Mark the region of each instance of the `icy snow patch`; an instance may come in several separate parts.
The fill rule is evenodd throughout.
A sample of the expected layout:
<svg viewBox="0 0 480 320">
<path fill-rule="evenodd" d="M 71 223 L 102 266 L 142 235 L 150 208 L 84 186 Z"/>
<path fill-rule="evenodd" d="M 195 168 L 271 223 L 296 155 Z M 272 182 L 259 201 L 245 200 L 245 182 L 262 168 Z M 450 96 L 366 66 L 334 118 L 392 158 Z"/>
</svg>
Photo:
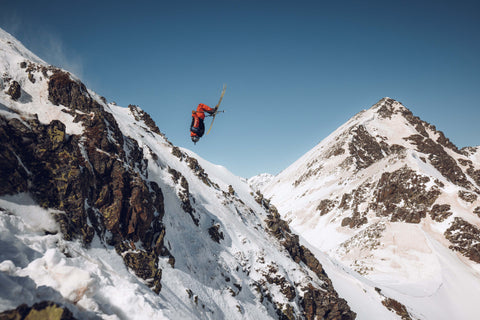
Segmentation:
<svg viewBox="0 0 480 320">
<path fill-rule="evenodd" d="M 16 215 L 22 218 L 23 222 L 29 226 L 32 230 L 39 231 L 48 231 L 52 233 L 60 231 L 59 230 L 58 226 L 51 214 L 56 210 L 46 209 L 42 208 L 36 204 L 29 194 L 23 193 L 15 195 L 5 195 L 0 197 L 0 208 L 3 208 Z"/>
</svg>

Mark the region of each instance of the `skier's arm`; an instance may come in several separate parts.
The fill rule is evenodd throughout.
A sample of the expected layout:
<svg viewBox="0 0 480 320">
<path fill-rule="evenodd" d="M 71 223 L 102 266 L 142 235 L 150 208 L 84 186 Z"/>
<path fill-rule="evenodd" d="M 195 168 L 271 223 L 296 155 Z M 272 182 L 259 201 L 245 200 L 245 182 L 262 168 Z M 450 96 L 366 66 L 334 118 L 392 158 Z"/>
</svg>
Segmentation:
<svg viewBox="0 0 480 320">
<path fill-rule="evenodd" d="M 214 111 L 215 110 L 207 105 L 203 104 L 199 104 L 198 108 L 196 109 L 202 109 L 202 110 L 207 112 L 209 113 L 213 113 Z"/>
</svg>

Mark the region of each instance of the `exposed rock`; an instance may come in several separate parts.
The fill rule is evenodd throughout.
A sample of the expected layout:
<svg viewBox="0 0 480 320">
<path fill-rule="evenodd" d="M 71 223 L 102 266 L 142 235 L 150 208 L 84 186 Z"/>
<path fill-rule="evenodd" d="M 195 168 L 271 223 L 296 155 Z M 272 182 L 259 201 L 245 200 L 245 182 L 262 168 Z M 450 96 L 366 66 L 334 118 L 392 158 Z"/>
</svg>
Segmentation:
<svg viewBox="0 0 480 320">
<path fill-rule="evenodd" d="M 339 299 L 335 296 L 326 294 L 322 291 L 317 289 L 310 285 L 304 289 L 305 291 L 302 302 L 302 306 L 304 310 L 304 316 L 306 320 L 323 319 L 338 319 L 347 320 L 356 318 L 356 314 L 350 310 L 345 300 Z"/>
<path fill-rule="evenodd" d="M 468 166 L 473 165 L 473 162 L 472 161 L 467 159 L 459 158 L 458 161 L 462 166 Z"/>
<path fill-rule="evenodd" d="M 341 146 L 337 145 L 335 145 L 328 150 L 327 151 L 325 155 L 325 158 L 328 159 L 332 157 L 338 156 L 344 154 L 345 154 L 346 150 Z"/>
<path fill-rule="evenodd" d="M 385 118 L 391 119 L 392 116 L 395 112 L 395 110 L 393 106 L 394 100 L 392 99 L 386 99 L 384 98 L 377 103 L 377 105 L 382 106 L 377 110 L 377 114 L 379 114 L 380 118 L 387 119 Z"/>
<path fill-rule="evenodd" d="M 374 289 L 383 297 L 382 304 L 389 310 L 396 313 L 396 314 L 400 316 L 402 320 L 412 320 L 412 319 L 406 308 L 403 304 L 396 300 L 385 296 L 381 291 L 381 289 L 377 288 Z"/>
<path fill-rule="evenodd" d="M 72 80 L 69 75 L 69 74 L 57 69 L 54 74 L 50 78 L 48 85 L 49 96 L 48 98 L 54 105 L 62 105 L 73 110 L 79 110 L 86 113 L 94 112 L 100 110 L 100 105 L 91 97 L 83 83 Z"/>
<path fill-rule="evenodd" d="M 369 182 L 365 182 L 360 186 L 352 191 L 351 193 L 347 193 L 343 194 L 342 198 L 338 207 L 340 209 L 346 210 L 351 209 L 353 213 L 351 217 L 347 217 L 343 219 L 341 225 L 345 227 L 345 226 L 349 226 L 351 228 L 357 228 L 364 224 L 368 222 L 367 216 L 368 210 L 361 212 L 359 210 L 359 206 L 366 201 L 371 185 Z"/>
<path fill-rule="evenodd" d="M 187 156 L 187 160 L 188 166 L 192 169 L 196 176 L 200 178 L 200 179 L 204 184 L 208 186 L 212 186 L 213 184 L 208 177 L 208 175 L 200 165 L 199 166 L 198 160 L 192 157 Z"/>
<path fill-rule="evenodd" d="M 136 275 L 145 280 L 155 293 L 159 293 L 161 289 L 161 282 L 162 271 L 158 267 L 158 256 L 153 252 L 148 253 L 144 251 L 127 251 L 123 256 L 126 265 L 134 271 Z M 120 250 L 119 254 L 127 250 Z"/>
<path fill-rule="evenodd" d="M 208 230 L 208 232 L 213 241 L 220 243 L 220 240 L 224 240 L 224 237 L 223 232 L 219 231 L 220 227 L 220 225 L 216 224 L 214 225 L 212 225 Z"/>
<path fill-rule="evenodd" d="M 64 105 L 85 127 L 83 135 L 66 135 L 64 124 L 57 120 L 46 125 L 41 123 L 35 118 L 23 120 L 0 118 L 0 176 L 5 177 L 0 184 L 0 194 L 14 194 L 20 192 L 29 192 L 42 207 L 60 210 L 55 217 L 59 224 L 62 232 L 66 240 L 81 239 L 86 246 L 91 242 L 95 234 L 121 252 L 132 249 L 124 246 L 123 243 L 141 241 L 143 249 L 134 251 L 139 258 L 128 255 L 131 269 L 141 265 L 132 262 L 149 257 L 153 259 L 159 255 L 169 256 L 172 266 L 175 260 L 163 245 L 165 229 L 161 221 L 164 213 L 163 196 L 162 191 L 156 183 L 147 181 L 146 161 L 143 156 L 143 151 L 135 140 L 123 136 L 112 114 L 108 112 L 90 96 L 84 85 L 71 79 L 68 74 L 55 69 L 49 83 L 49 98 L 52 103 Z M 161 274 L 155 263 L 150 275 L 155 274 L 156 280 L 150 284 L 158 291 Z M 145 270 L 134 270 L 139 275 L 145 275 Z"/>
<path fill-rule="evenodd" d="M 189 214 L 196 226 L 199 226 L 199 219 L 194 215 L 195 211 L 190 201 L 190 197 L 189 186 L 187 181 L 185 177 L 179 172 L 174 169 L 169 167 L 168 171 L 172 176 L 173 181 L 176 183 L 180 183 L 180 187 L 178 194 L 179 198 L 181 201 L 181 206 L 184 211 Z"/>
<path fill-rule="evenodd" d="M 174 146 L 173 148 L 172 146 L 172 155 L 176 156 L 177 158 L 182 159 L 183 155 L 181 151 L 178 147 Z"/>
<path fill-rule="evenodd" d="M 17 153 L 19 150 L 17 147 L 17 142 L 15 136 L 11 137 L 12 131 L 27 132 L 30 130 L 18 119 L 11 119 L 7 121 L 4 117 L 0 117 L 0 177 L 4 177 L 0 185 L 0 195 L 9 194 L 14 194 L 24 192 L 28 189 L 28 180 L 29 173 L 22 163 Z M 10 131 L 9 128 L 16 128 Z"/>
<path fill-rule="evenodd" d="M 335 201 L 328 199 L 322 199 L 316 209 L 318 211 L 320 211 L 320 215 L 322 216 L 326 214 L 332 210 L 335 206 Z"/>
<path fill-rule="evenodd" d="M 461 152 L 457 147 L 457 146 L 452 143 L 449 139 L 445 137 L 444 133 L 441 131 L 436 131 L 436 132 L 439 136 L 436 141 L 443 146 L 448 148 L 456 152 L 457 153 L 461 154 Z"/>
<path fill-rule="evenodd" d="M 473 261 L 480 263 L 480 229 L 476 226 L 458 217 L 455 217 L 454 221 L 451 225 L 445 232 L 445 236 L 452 244 L 449 248 L 459 252 Z"/>
<path fill-rule="evenodd" d="M 17 100 L 21 97 L 21 88 L 20 84 L 16 81 L 14 79 L 10 85 L 10 86 L 6 93 L 11 96 L 12 99 L 16 101 Z"/>
<path fill-rule="evenodd" d="M 71 311 L 67 308 L 52 302 L 46 301 L 42 301 L 44 302 L 36 303 L 30 307 L 25 304 L 20 305 L 20 306 L 13 310 L 5 311 L 0 313 L 0 319 L 5 320 L 39 320 L 43 319 L 54 320 L 75 320 Z"/>
<path fill-rule="evenodd" d="M 232 196 L 236 195 L 235 194 L 235 191 L 233 187 L 230 185 L 228 187 L 228 193 Z"/>
<path fill-rule="evenodd" d="M 428 160 L 443 176 L 453 183 L 464 188 L 471 189 L 472 186 L 459 166 L 458 166 L 456 161 L 443 149 L 442 145 L 420 135 L 413 135 L 405 139 L 410 141 L 416 145 L 418 151 L 428 155 Z"/>
<path fill-rule="evenodd" d="M 209 179 L 208 175 L 198 162 L 198 160 L 194 158 L 189 156 L 185 153 L 181 151 L 178 147 L 174 146 L 172 146 L 172 154 L 180 159 L 180 161 L 186 161 L 189 167 L 202 182 L 206 185 L 210 187 L 213 187 L 218 190 L 221 188 L 217 184 L 213 182 Z"/>
<path fill-rule="evenodd" d="M 280 292 L 289 300 L 287 301 L 292 301 L 294 300 L 296 296 L 296 292 L 294 286 L 287 281 L 284 277 L 278 274 L 277 273 L 278 269 L 277 267 L 273 265 L 269 265 L 263 273 L 263 275 L 268 283 L 277 285 L 280 289 Z"/>
<path fill-rule="evenodd" d="M 33 74 L 32 73 L 28 73 L 28 79 L 29 79 L 31 83 L 35 83 L 36 81 L 36 80 Z"/>
<path fill-rule="evenodd" d="M 393 311 L 400 316 L 402 320 L 412 320 L 405 306 L 396 300 L 390 298 L 386 298 L 386 299 L 382 301 L 382 304 L 390 310 Z"/>
<path fill-rule="evenodd" d="M 374 194 L 374 203 L 370 203 L 370 208 L 377 212 L 377 216 L 391 216 L 391 222 L 402 221 L 410 223 L 419 223 L 421 219 L 425 217 L 427 212 L 439 196 L 440 192 L 438 188 L 434 186 L 427 190 L 426 183 L 430 181 L 429 177 L 419 175 L 407 167 L 404 167 L 396 171 L 383 173 L 376 187 Z"/>
<path fill-rule="evenodd" d="M 384 146 L 377 142 L 375 138 L 371 136 L 363 125 L 356 126 L 351 132 L 353 136 L 349 144 L 349 150 L 350 154 L 354 160 L 355 165 L 357 170 L 364 169 L 368 167 L 377 161 L 383 158 L 387 155 L 389 151 L 388 146 Z"/>
<path fill-rule="evenodd" d="M 475 170 L 473 166 L 470 166 L 466 171 L 469 176 L 473 179 L 478 187 L 480 187 L 480 170 Z M 477 189 L 477 193 L 479 193 L 478 191 Z"/>
<path fill-rule="evenodd" d="M 303 262 L 314 272 L 323 283 L 322 288 L 318 289 L 314 287 L 310 284 L 302 289 L 305 293 L 303 299 L 301 299 L 301 305 L 303 309 L 303 316 L 307 319 L 355 319 L 356 315 L 349 307 L 344 299 L 339 298 L 330 280 L 324 271 L 322 266 L 309 249 L 299 243 L 299 236 L 292 233 L 286 221 L 282 220 L 274 205 L 269 205 L 269 214 L 266 221 L 269 232 L 277 238 L 285 248 L 296 263 Z M 259 196 L 258 198 L 264 198 Z"/>
<path fill-rule="evenodd" d="M 472 203 L 476 201 L 477 199 L 477 195 L 474 193 L 461 190 L 458 193 L 459 198 L 467 202 Z"/>
<path fill-rule="evenodd" d="M 430 215 L 433 221 L 442 222 L 454 213 L 450 212 L 451 206 L 448 204 L 444 204 L 440 205 L 439 204 L 435 204 L 430 211 Z"/>
<path fill-rule="evenodd" d="M 270 204 L 270 200 L 269 199 L 265 199 L 262 193 L 258 190 L 257 190 L 254 195 L 254 197 L 255 201 L 259 204 L 266 210 L 270 210 L 270 208 L 274 208 L 274 206 Z M 276 209 L 275 210 L 276 212 Z"/>
<path fill-rule="evenodd" d="M 476 207 L 473 212 L 475 214 L 479 216 L 480 218 L 480 206 L 478 207 Z"/>
<path fill-rule="evenodd" d="M 361 226 L 368 223 L 368 220 L 366 216 L 366 212 L 362 214 L 356 210 L 355 209 L 351 217 L 346 217 L 342 220 L 341 225 L 343 227 L 349 226 L 351 229 L 360 227 Z"/>
<path fill-rule="evenodd" d="M 142 120 L 152 132 L 162 135 L 162 134 L 157 126 L 149 114 L 139 108 L 138 106 L 134 105 L 129 105 L 128 107 L 134 116 L 137 121 Z"/>
<path fill-rule="evenodd" d="M 390 146 L 390 152 L 399 155 L 404 155 L 406 148 L 403 146 L 396 144 L 394 144 Z"/>
</svg>

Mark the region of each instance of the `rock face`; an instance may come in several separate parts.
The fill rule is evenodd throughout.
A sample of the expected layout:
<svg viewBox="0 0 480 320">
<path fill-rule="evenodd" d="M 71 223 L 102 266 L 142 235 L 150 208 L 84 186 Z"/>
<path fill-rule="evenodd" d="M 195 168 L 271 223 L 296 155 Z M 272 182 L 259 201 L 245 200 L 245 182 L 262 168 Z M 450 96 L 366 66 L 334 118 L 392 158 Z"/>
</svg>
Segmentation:
<svg viewBox="0 0 480 320">
<path fill-rule="evenodd" d="M 427 256 L 432 258 L 442 254 L 430 246 L 420 249 L 419 243 L 423 243 L 432 237 L 441 240 L 444 246 L 453 250 L 452 255 L 459 254 L 478 264 L 477 243 L 479 235 L 480 185 L 478 179 L 480 164 L 478 148 L 465 148 L 460 150 L 434 126 L 415 116 L 399 102 L 385 97 L 369 109 L 359 113 L 260 189 L 267 199 L 277 207 L 282 219 L 288 221 L 291 228 L 303 236 L 312 248 L 327 252 L 367 278 L 382 277 L 386 274 L 400 282 L 424 281 L 424 276 L 413 279 L 404 276 L 412 267 L 416 270 L 431 270 L 426 258 L 404 257 L 404 252 L 430 252 Z M 405 315 L 396 306 L 402 302 L 400 297 L 383 296 L 382 305 L 395 309 L 398 314 Z M 480 283 L 480 279 L 472 279 L 473 283 Z"/>
<path fill-rule="evenodd" d="M 163 229 L 162 218 L 164 212 L 162 191 L 155 182 L 146 182 L 146 163 L 143 157 L 143 152 L 136 141 L 124 136 L 120 131 L 112 114 L 106 111 L 105 107 L 92 98 L 82 83 L 72 80 L 68 74 L 60 70 L 54 70 L 48 81 L 48 98 L 53 104 L 66 106 L 64 111 L 74 115 L 76 121 L 82 123 L 86 129 L 82 135 L 68 135 L 62 122 L 55 120 L 46 125 L 39 122 L 36 118 L 22 120 L 1 118 L 0 139 L 2 147 L 0 175 L 4 177 L 11 176 L 8 183 L 2 185 L 1 194 L 31 193 L 39 204 L 46 208 L 53 208 L 63 211 L 56 218 L 66 239 L 80 238 L 86 245 L 91 242 L 95 234 L 117 248 L 120 253 L 129 250 L 136 251 L 124 256 L 126 262 L 134 270 L 140 270 L 136 274 L 149 280 L 154 273 L 157 279 L 152 282 L 155 292 L 160 292 L 160 273 L 154 263 L 160 254 L 169 255 L 168 251 L 156 239 Z M 145 262 L 151 260 L 151 272 L 146 272 L 131 262 L 138 258 Z M 129 242 L 142 242 L 142 250 L 131 248 Z"/>
<path fill-rule="evenodd" d="M 0 313 L 0 319 L 8 320 L 21 319 L 38 319 L 61 320 L 75 320 L 72 313 L 66 308 L 51 302 L 45 302 L 37 303 L 30 307 L 24 304 L 20 305 L 19 307 L 14 310 L 6 311 Z"/>
<path fill-rule="evenodd" d="M 433 204 L 439 196 L 440 192 L 438 187 L 427 188 L 426 184 L 432 180 L 426 176 L 417 175 L 415 172 L 407 167 L 404 167 L 393 172 L 387 172 L 383 173 L 375 189 L 374 202 L 370 207 L 380 216 L 391 216 L 390 220 L 394 222 L 397 221 L 402 221 L 410 223 L 418 223 L 425 217 L 428 210 Z"/>
<path fill-rule="evenodd" d="M 12 81 L 9 88 L 7 92 L 7 94 L 11 96 L 12 99 L 16 101 L 17 100 L 21 97 L 21 88 L 20 84 L 16 81 Z"/>
<path fill-rule="evenodd" d="M 458 217 L 455 217 L 454 221 L 451 225 L 445 232 L 445 236 L 452 244 L 450 248 L 461 253 L 470 259 L 480 264 L 480 228 Z"/>
</svg>

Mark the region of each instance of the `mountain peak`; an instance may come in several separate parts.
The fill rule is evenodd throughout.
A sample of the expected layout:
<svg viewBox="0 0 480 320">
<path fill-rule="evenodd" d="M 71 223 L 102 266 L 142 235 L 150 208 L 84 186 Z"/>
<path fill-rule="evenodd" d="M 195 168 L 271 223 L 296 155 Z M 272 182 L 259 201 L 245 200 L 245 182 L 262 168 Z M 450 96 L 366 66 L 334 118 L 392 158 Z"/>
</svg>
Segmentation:
<svg viewBox="0 0 480 320">
<path fill-rule="evenodd" d="M 385 97 L 381 99 L 369 109 L 375 110 L 380 116 L 385 117 L 391 117 L 392 114 L 399 113 L 410 112 L 402 103 L 393 99 L 388 97 Z"/>
<path fill-rule="evenodd" d="M 435 305 L 450 318 L 455 317 L 449 307 L 463 304 L 463 309 L 474 310 L 469 297 L 480 283 L 479 277 L 471 276 L 463 283 L 466 294 L 460 296 L 450 305 L 439 305 L 434 301 L 446 301 L 449 292 L 436 292 L 439 286 L 455 288 L 458 284 L 442 280 L 444 270 L 467 270 L 471 274 L 475 274 L 480 258 L 474 251 L 480 249 L 480 148 L 466 148 L 461 151 L 432 125 L 413 115 L 411 111 L 396 100 L 387 97 L 380 100 L 369 109 L 360 112 L 273 179 L 260 191 L 283 213 L 282 218 L 290 222 L 291 228 L 303 236 L 311 248 L 326 252 L 373 282 L 379 290 L 386 288 L 393 297 L 402 299 L 410 309 L 423 309 L 415 302 L 416 291 L 411 285 L 433 294 L 427 295 L 430 305 Z M 419 314 L 430 314 L 426 318 L 439 318 L 427 310 L 421 310 Z M 474 311 L 469 311 L 469 317 L 473 318 Z M 445 266 L 443 261 L 454 261 Z"/>
</svg>

